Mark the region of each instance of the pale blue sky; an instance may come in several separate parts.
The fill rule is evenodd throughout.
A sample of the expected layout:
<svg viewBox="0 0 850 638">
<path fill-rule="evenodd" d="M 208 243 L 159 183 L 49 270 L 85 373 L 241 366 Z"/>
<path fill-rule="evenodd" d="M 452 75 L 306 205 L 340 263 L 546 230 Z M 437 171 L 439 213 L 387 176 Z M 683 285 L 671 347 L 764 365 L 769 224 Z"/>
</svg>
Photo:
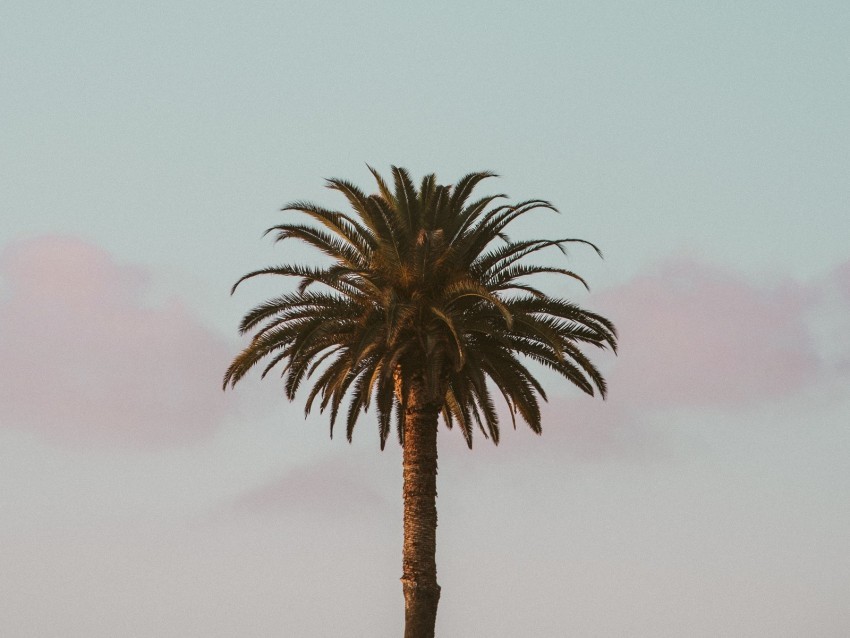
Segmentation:
<svg viewBox="0 0 850 638">
<path fill-rule="evenodd" d="M 543 439 L 510 432 L 495 451 L 480 441 L 472 455 L 461 453 L 457 432 L 443 436 L 440 494 L 441 635 L 540 636 L 838 636 L 850 633 L 844 593 L 850 585 L 847 451 L 850 292 L 842 296 L 850 271 L 850 5 L 844 2 L 454 2 L 406 3 L 10 2 L 0 8 L 0 250 L 0 354 L 11 360 L 30 350 L 23 330 L 55 310 L 58 324 L 86 329 L 90 319 L 76 295 L 43 306 L 20 304 L 34 268 L 103 275 L 103 314 L 112 349 L 173 321 L 212 353 L 196 364 L 217 379 L 218 352 L 234 353 L 237 317 L 274 286 L 255 285 L 230 298 L 228 288 L 241 273 L 298 254 L 276 249 L 259 237 L 293 198 L 339 204 L 322 186 L 323 177 L 342 177 L 369 186 L 367 162 L 382 171 L 395 164 L 451 182 L 470 170 L 491 169 L 503 176 L 488 187 L 516 198 L 545 197 L 562 209 L 562 217 L 536 217 L 521 232 L 584 237 L 603 247 L 605 262 L 577 249 L 570 262 L 601 294 L 581 300 L 604 305 L 627 329 L 615 371 L 611 405 L 590 408 L 557 389 Z M 339 439 L 330 444 L 321 417 L 302 424 L 299 407 L 283 405 L 274 386 L 238 389 L 182 442 L 135 447 L 135 431 L 116 423 L 114 437 L 87 430 L 84 421 L 109 427 L 115 413 L 96 407 L 73 415 L 82 438 L 63 434 L 62 395 L 49 389 L 55 377 L 74 380 L 81 373 L 71 354 L 76 328 L 65 328 L 55 352 L 23 371 L 8 365 L 0 419 L 0 633 L 12 636 L 390 636 L 401 627 L 399 450 L 379 454 L 371 424 L 364 418 L 352 449 Z M 645 398 L 628 384 L 664 364 L 694 379 L 695 395 Z M 111 368 L 109 349 L 87 364 L 92 384 L 157 397 L 152 385 L 132 387 L 132 366 Z M 653 319 L 686 335 L 656 360 L 629 358 L 629 347 L 662 344 Z M 142 272 L 136 302 L 112 301 L 109 285 L 129 280 Z M 745 387 L 752 399 L 726 400 L 724 378 Z M 142 430 L 168 412 L 130 409 Z M 50 262 L 62 250 L 80 260 Z"/>
<path fill-rule="evenodd" d="M 365 181 L 365 161 L 382 168 L 397 162 L 419 174 L 435 170 L 448 181 L 470 169 L 489 168 L 505 175 L 499 187 L 517 197 L 546 196 L 570 214 L 569 226 L 603 243 L 622 272 L 682 248 L 759 273 L 783 264 L 803 277 L 821 272 L 845 256 L 850 99 L 850 45 L 845 37 L 850 11 L 845 3 L 469 3 L 431 3 L 417 7 L 395 3 L 260 4 L 166 3 L 129 6 L 112 3 L 27 3 L 8 4 L 3 15 L 2 171 L 4 216 L 10 213 L 9 237 L 58 230 L 83 235 L 136 259 L 196 268 L 199 261 L 223 266 L 214 277 L 231 277 L 256 247 L 254 231 L 273 219 L 276 208 L 291 197 L 320 197 L 321 178 L 338 175 Z M 222 260 L 228 246 L 242 257 Z"/>
</svg>

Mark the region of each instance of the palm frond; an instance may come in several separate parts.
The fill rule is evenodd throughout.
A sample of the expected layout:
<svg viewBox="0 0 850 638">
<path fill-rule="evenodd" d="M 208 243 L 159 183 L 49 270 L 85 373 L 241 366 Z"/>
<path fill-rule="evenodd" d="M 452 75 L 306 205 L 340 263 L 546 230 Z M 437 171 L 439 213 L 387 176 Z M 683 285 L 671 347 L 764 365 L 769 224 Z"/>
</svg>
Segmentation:
<svg viewBox="0 0 850 638">
<path fill-rule="evenodd" d="M 305 416 L 317 401 L 321 412 L 329 411 L 330 435 L 345 400 L 346 437 L 351 440 L 359 415 L 374 405 L 382 450 L 395 420 L 398 441 L 403 445 L 405 418 L 419 409 L 411 397 L 425 387 L 447 427 L 457 425 L 470 449 L 475 428 L 497 445 L 500 439 L 499 414 L 492 396 L 502 395 L 515 428 L 518 415 L 537 434 L 542 428 L 539 399 L 546 400 L 546 392 L 528 365 L 549 369 L 586 394 L 606 396 L 606 380 L 582 348 L 588 346 L 617 350 L 617 332 L 612 322 L 565 299 L 548 295 L 538 283 L 550 274 L 572 279 L 587 287 L 587 282 L 572 269 L 532 263 L 531 258 L 551 247 L 565 253 L 571 243 L 587 244 L 602 256 L 596 245 L 580 238 L 511 240 L 506 231 L 517 219 L 535 210 L 557 210 L 542 198 L 507 204 L 505 194 L 472 198 L 478 184 L 496 175 L 490 171 L 471 172 L 453 184 L 439 184 L 434 174 L 425 175 L 417 188 L 407 170 L 393 165 L 389 182 L 369 165 L 378 192 L 369 195 L 348 180 L 327 179 L 327 187 L 342 194 L 349 207 L 341 212 L 303 201 L 290 202 L 282 212 L 300 215 L 304 221 L 284 222 L 269 229 L 276 242 L 293 239 L 320 251 L 330 263 L 314 266 L 287 263 L 255 270 L 237 279 L 231 292 L 251 278 L 268 275 L 292 279 L 292 289 L 250 308 L 239 324 L 240 333 L 252 335 L 249 344 L 233 359 L 224 376 L 223 387 L 232 387 L 261 362 L 263 376 L 280 367 L 286 397 L 293 401 L 302 386 L 310 383 L 305 402 Z"/>
</svg>

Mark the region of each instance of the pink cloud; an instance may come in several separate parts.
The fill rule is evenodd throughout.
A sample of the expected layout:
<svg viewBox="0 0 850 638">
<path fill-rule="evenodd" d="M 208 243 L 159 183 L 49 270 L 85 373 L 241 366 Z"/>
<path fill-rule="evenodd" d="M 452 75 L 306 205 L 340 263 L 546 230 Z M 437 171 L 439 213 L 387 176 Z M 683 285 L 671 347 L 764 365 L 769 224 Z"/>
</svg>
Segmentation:
<svg viewBox="0 0 850 638">
<path fill-rule="evenodd" d="M 612 397 L 620 397 L 632 404 L 651 406 L 740 406 L 794 392 L 816 377 L 820 364 L 804 315 L 815 297 L 813 289 L 788 282 L 772 287 L 759 287 L 738 276 L 707 265 L 685 260 L 666 262 L 660 267 L 598 297 L 593 305 L 615 321 L 621 334 L 621 352 L 610 376 Z"/>
<path fill-rule="evenodd" d="M 826 358 L 834 363 L 834 372 L 845 378 L 850 372 L 850 259 L 835 268 L 826 279 L 824 287 L 823 303 L 817 310 L 814 320 L 822 325 L 822 345 L 826 351 Z"/>
<path fill-rule="evenodd" d="M 844 301 L 850 304 L 850 259 L 836 268 L 831 275 L 831 279 L 835 284 L 843 298 Z"/>
<path fill-rule="evenodd" d="M 589 352 L 609 381 L 609 395 L 606 402 L 569 389 L 561 378 L 549 373 L 543 382 L 551 401 L 543 406 L 543 440 L 537 440 L 522 423 L 518 434 L 511 433 L 511 419 L 499 403 L 504 446 L 537 455 L 553 446 L 557 453 L 585 459 L 654 457 L 665 453 L 665 438 L 657 426 L 656 409 L 738 409 L 791 395 L 812 383 L 850 370 L 850 352 L 833 334 L 850 315 L 850 296 L 829 307 L 824 302 L 828 290 L 850 291 L 850 261 L 823 279 L 801 284 L 785 280 L 776 285 L 761 285 L 712 265 L 681 259 L 660 264 L 619 286 L 593 296 L 584 305 L 614 320 L 620 335 L 619 356 L 597 351 Z M 811 317 L 822 319 L 828 326 L 830 358 L 824 357 L 823 344 L 816 343 Z M 458 433 L 445 431 L 443 438 L 454 439 L 446 448 L 447 453 L 466 453 Z M 478 436 L 475 443 L 479 455 L 491 445 Z"/>
<path fill-rule="evenodd" d="M 818 315 L 833 328 L 840 313 L 823 305 L 824 291 L 850 283 L 850 262 L 826 278 L 805 285 L 786 281 L 771 286 L 760 285 L 714 266 L 681 259 L 658 265 L 622 285 L 594 296 L 584 304 L 615 321 L 620 335 L 620 352 L 616 358 L 596 350 L 590 353 L 609 381 L 609 398 L 604 402 L 567 389 L 562 381 L 550 374 L 544 383 L 551 401 L 544 406 L 543 439 L 538 446 L 535 437 L 505 433 L 506 445 L 540 453 L 553 443 L 559 454 L 566 450 L 574 457 L 591 459 L 654 456 L 665 451 L 665 440 L 656 426 L 655 409 L 700 408 L 738 409 L 793 394 L 815 381 L 849 368 L 835 339 L 830 340 L 837 366 L 826 360 L 812 333 L 811 316 Z M 510 429 L 510 419 L 502 412 L 503 429 Z M 843 301 L 839 307 L 850 316 L 850 305 Z"/>
<path fill-rule="evenodd" d="M 292 469 L 276 480 L 241 494 L 231 504 L 231 509 L 238 512 L 246 512 L 255 514 L 304 513 L 312 516 L 324 514 L 334 518 L 342 516 L 362 517 L 365 512 L 378 512 L 389 515 L 390 505 L 386 500 L 370 483 L 369 477 L 374 480 L 376 470 L 374 461 L 370 464 L 354 459 L 350 449 L 343 454 L 308 465 Z M 373 450 L 373 454 L 379 454 L 378 450 Z"/>
<path fill-rule="evenodd" d="M 151 274 L 138 267 L 120 264 L 105 250 L 75 238 L 50 236 L 9 245 L 0 258 L 0 270 L 6 290 L 0 302 L 0 403 L 0 426 L 24 429 L 70 443 L 110 443 L 143 447 L 186 442 L 211 433 L 222 420 L 226 405 L 218 384 L 229 354 L 226 344 L 201 325 L 177 299 L 153 306 L 144 301 Z"/>
</svg>

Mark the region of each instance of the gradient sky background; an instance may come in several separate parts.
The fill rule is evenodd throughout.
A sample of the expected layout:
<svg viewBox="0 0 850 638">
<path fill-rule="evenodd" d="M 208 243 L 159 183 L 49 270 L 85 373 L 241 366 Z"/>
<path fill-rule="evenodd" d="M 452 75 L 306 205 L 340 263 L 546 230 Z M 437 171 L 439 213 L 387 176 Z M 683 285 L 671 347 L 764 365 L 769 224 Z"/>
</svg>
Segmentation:
<svg viewBox="0 0 850 638">
<path fill-rule="evenodd" d="M 326 421 L 285 402 L 273 380 L 221 393 L 219 378 L 240 345 L 235 326 L 243 311 L 277 289 L 273 283 L 251 283 L 229 298 L 228 287 L 245 271 L 305 255 L 259 237 L 293 198 L 340 205 L 321 180 L 340 176 L 368 186 L 367 162 L 384 171 L 393 163 L 452 182 L 470 170 L 493 169 L 503 176 L 481 189 L 552 200 L 564 214 L 530 219 L 521 233 L 589 238 L 604 248 L 605 262 L 576 247 L 568 264 L 589 278 L 593 293 L 561 284 L 553 290 L 607 313 L 621 329 L 622 354 L 597 357 L 610 375 L 611 398 L 603 404 L 551 383 L 542 437 L 508 428 L 498 449 L 481 439 L 469 454 L 458 432 L 440 431 L 438 570 L 443 592 L 437 624 L 440 636 L 801 636 L 825 638 L 850 635 L 850 506 L 850 179 L 850 6 L 846 2 L 420 3 L 23 2 L 11 0 L 0 11 L 0 634 L 13 637 L 388 636 L 401 634 L 401 460 L 397 446 L 380 454 L 371 419 L 361 419 L 353 444 L 328 439 Z"/>
</svg>

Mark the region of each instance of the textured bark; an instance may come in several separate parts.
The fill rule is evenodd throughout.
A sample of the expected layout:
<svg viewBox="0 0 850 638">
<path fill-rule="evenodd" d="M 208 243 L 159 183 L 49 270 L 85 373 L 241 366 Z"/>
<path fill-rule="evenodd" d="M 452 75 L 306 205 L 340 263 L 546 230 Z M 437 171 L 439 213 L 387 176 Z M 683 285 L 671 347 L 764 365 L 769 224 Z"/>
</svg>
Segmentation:
<svg viewBox="0 0 850 638">
<path fill-rule="evenodd" d="M 403 468 L 404 525 L 403 568 L 402 582 L 405 601 L 405 629 L 404 638 L 433 638 L 440 588 L 437 583 L 436 562 L 436 533 L 437 521 L 436 498 L 437 454 L 437 427 L 439 403 L 421 385 L 415 384 L 408 389 L 408 405 L 404 423 Z"/>
</svg>

